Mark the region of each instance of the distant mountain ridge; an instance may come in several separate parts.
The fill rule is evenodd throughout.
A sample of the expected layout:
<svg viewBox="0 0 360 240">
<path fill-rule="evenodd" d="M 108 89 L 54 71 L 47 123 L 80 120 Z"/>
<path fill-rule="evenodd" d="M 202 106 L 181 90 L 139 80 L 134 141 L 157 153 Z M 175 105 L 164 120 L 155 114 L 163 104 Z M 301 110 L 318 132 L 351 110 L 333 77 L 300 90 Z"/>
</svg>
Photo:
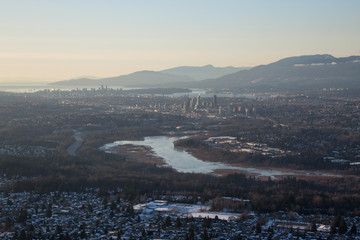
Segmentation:
<svg viewBox="0 0 360 240">
<path fill-rule="evenodd" d="M 179 75 L 188 76 L 194 79 L 195 80 L 201 80 L 213 78 L 216 78 L 233 73 L 243 70 L 250 69 L 249 67 L 234 67 L 230 66 L 226 67 L 215 67 L 212 65 L 207 65 L 199 67 L 191 66 L 183 66 L 167 69 L 160 72 L 165 73 L 176 75 Z"/>
<path fill-rule="evenodd" d="M 285 58 L 270 64 L 268 65 L 297 65 L 301 64 L 305 65 L 314 64 L 321 64 L 319 65 L 325 64 L 323 65 L 330 64 L 343 63 L 347 63 L 359 60 L 360 56 L 353 56 L 340 58 L 336 58 L 331 55 L 327 54 L 320 54 L 316 55 L 309 55 L 297 56 Z"/>
<path fill-rule="evenodd" d="M 87 78 L 88 77 L 55 82 L 49 85 L 62 85 L 83 87 L 88 86 L 93 86 L 106 85 L 111 86 L 134 87 L 174 87 L 182 85 L 187 85 L 198 80 L 210 78 L 216 78 L 248 68 L 222 67 L 215 67 L 211 65 L 206 65 L 201 67 L 191 66 L 184 66 L 168 69 L 161 71 L 140 71 L 125 75 L 118 76 L 99 79 Z"/>
<path fill-rule="evenodd" d="M 121 86 L 138 87 L 149 87 L 160 86 L 164 84 L 175 84 L 179 82 L 193 82 L 194 80 L 187 76 L 180 76 L 164 73 L 152 71 L 146 71 L 142 71 L 136 72 L 126 75 L 101 79 L 102 84 L 105 84 L 111 86 L 115 86 L 119 84 Z"/>
<path fill-rule="evenodd" d="M 164 84 L 170 85 L 175 84 L 180 82 L 185 83 L 193 82 L 194 80 L 187 76 L 180 76 L 164 73 L 152 71 L 140 71 L 125 75 L 120 76 L 97 79 L 96 80 L 87 78 L 74 79 L 56 82 L 51 84 L 52 85 L 84 86 L 94 86 L 105 85 L 110 86 L 133 87 L 156 87 L 160 86 Z"/>
<path fill-rule="evenodd" d="M 118 86 L 125 87 L 174 88 L 172 87 L 189 88 L 210 88 L 216 90 L 220 90 L 224 89 L 234 91 L 259 91 L 263 92 L 276 91 L 297 91 L 320 90 L 324 88 L 360 88 L 360 56 L 354 56 L 338 58 L 328 54 L 321 54 L 317 55 L 309 55 L 290 57 L 265 65 L 256 66 L 250 69 L 238 68 L 231 67 L 219 68 L 209 65 L 198 67 L 185 66 L 168 69 L 161 71 L 142 71 L 120 76 L 98 79 L 83 78 L 57 82 L 50 85 L 59 85 L 83 87 L 106 85 L 110 87 L 114 87 Z M 211 75 L 208 79 L 202 80 L 198 80 L 202 77 Z M 233 72 L 226 75 L 220 75 L 226 72 Z M 222 76 L 215 77 L 217 74 Z"/>
<path fill-rule="evenodd" d="M 215 79 L 210 79 L 197 82 L 194 87 L 220 89 L 267 91 L 271 90 L 278 91 L 310 90 L 326 88 L 360 88 L 360 56 L 353 56 L 342 58 L 336 58 L 327 54 L 321 55 L 309 55 L 285 58 L 273 63 L 266 65 L 261 65 L 248 70 L 244 70 Z"/>
</svg>

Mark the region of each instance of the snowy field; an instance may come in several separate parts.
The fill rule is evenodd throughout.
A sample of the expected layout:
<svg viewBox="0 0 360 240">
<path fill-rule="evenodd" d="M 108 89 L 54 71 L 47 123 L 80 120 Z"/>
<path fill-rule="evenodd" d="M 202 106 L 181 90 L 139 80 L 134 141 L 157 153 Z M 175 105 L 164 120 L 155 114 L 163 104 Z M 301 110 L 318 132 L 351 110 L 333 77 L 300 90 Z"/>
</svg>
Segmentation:
<svg viewBox="0 0 360 240">
<path fill-rule="evenodd" d="M 241 214 L 236 213 L 218 212 L 211 212 L 209 206 L 194 204 L 169 203 L 166 201 L 156 200 L 143 204 L 139 204 L 134 206 L 134 211 L 140 211 L 144 215 L 150 215 L 155 214 L 164 213 L 168 215 L 176 215 L 185 218 L 185 217 L 204 218 L 209 218 L 214 219 L 217 217 L 222 220 L 234 220 L 240 217 Z"/>
</svg>

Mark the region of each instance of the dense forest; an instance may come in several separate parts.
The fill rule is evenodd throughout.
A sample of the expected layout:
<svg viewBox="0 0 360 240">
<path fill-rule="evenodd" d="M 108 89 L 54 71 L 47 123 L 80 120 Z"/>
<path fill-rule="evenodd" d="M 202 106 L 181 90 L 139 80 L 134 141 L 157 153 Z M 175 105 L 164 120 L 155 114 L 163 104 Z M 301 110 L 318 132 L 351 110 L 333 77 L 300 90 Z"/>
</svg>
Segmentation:
<svg viewBox="0 0 360 240">
<path fill-rule="evenodd" d="M 275 167 L 302 170 L 320 170 L 339 171 L 343 174 L 360 175 L 360 169 L 357 165 L 351 166 L 343 164 L 335 163 L 328 161 L 324 161 L 323 155 L 312 152 L 304 152 L 294 155 L 284 156 L 272 158 L 259 154 L 235 153 L 221 149 L 211 147 L 204 143 L 197 137 L 194 138 L 182 139 L 175 141 L 175 146 L 183 148 L 199 158 L 204 160 L 218 162 L 220 158 L 221 161 L 230 164 L 240 164 L 255 167 Z"/>
<path fill-rule="evenodd" d="M 15 183 L 2 186 L 3 190 L 10 191 L 34 191 L 42 193 L 52 191 L 80 191 L 90 187 L 111 190 L 121 189 L 121 196 L 130 201 L 137 202 L 146 196 L 155 198 L 160 196 L 183 195 L 190 202 L 196 202 L 200 199 L 204 204 L 212 200 L 224 196 L 250 200 L 250 209 L 262 212 L 268 212 L 282 210 L 306 213 L 328 212 L 334 214 L 340 213 L 359 214 L 360 194 L 360 187 L 356 179 L 352 177 L 332 178 L 315 177 L 304 180 L 288 177 L 274 181 L 270 179 L 262 180 L 242 174 L 231 174 L 220 177 L 202 174 L 191 174 L 179 173 L 169 168 L 159 167 L 150 164 L 131 162 L 114 155 L 104 154 L 100 160 L 93 159 L 88 161 L 77 157 L 68 158 L 51 156 L 47 157 L 29 158 L 9 156 L 2 156 L 0 162 L 1 172 L 9 178 L 15 179 Z M 244 209 L 235 205 L 233 210 L 238 211 Z M 18 176 L 26 176 L 25 179 Z"/>
</svg>

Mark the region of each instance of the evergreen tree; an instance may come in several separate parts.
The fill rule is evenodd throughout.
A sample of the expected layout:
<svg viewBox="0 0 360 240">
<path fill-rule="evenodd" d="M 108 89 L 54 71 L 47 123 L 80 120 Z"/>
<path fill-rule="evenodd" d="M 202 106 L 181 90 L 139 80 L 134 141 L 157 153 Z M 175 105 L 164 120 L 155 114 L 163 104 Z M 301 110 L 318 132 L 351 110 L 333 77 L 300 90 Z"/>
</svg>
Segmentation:
<svg viewBox="0 0 360 240">
<path fill-rule="evenodd" d="M 189 230 L 189 238 L 190 240 L 194 240 L 195 238 L 195 234 L 193 229 L 191 227 Z"/>
<path fill-rule="evenodd" d="M 46 217 L 51 217 L 52 215 L 52 211 L 51 207 L 52 209 L 51 205 L 48 205 L 46 212 Z"/>
<path fill-rule="evenodd" d="M 238 240 L 242 240 L 242 238 L 240 234 L 238 234 L 235 239 Z"/>
<path fill-rule="evenodd" d="M 343 217 L 341 217 L 339 223 L 339 233 L 342 234 L 346 233 L 347 231 L 347 225 Z"/>
<path fill-rule="evenodd" d="M 204 228 L 201 239 L 204 240 L 208 240 L 209 238 L 206 228 Z"/>
<path fill-rule="evenodd" d="M 206 228 L 210 228 L 211 226 L 211 220 L 208 216 L 207 218 L 204 218 L 203 221 L 203 227 Z"/>
<path fill-rule="evenodd" d="M 330 233 L 333 234 L 337 233 L 337 229 L 339 225 L 340 219 L 340 215 L 336 216 L 333 220 L 333 221 L 330 226 Z"/>
<path fill-rule="evenodd" d="M 181 225 L 181 221 L 179 217 L 177 217 L 175 223 L 175 228 L 181 228 L 182 224 Z"/>
<path fill-rule="evenodd" d="M 184 239 L 186 240 L 190 240 L 190 238 L 187 232 Z"/>
<path fill-rule="evenodd" d="M 313 222 L 311 223 L 311 227 L 310 231 L 315 232 L 317 231 L 317 227 L 315 222 Z"/>
<path fill-rule="evenodd" d="M 26 240 L 27 236 L 25 231 L 23 228 L 23 231 L 22 229 L 18 238 L 20 240 Z"/>
<path fill-rule="evenodd" d="M 255 229 L 257 234 L 260 234 L 261 232 L 261 226 L 259 222 L 257 222 Z"/>
<path fill-rule="evenodd" d="M 343 234 L 347 232 L 347 225 L 345 221 L 343 216 L 337 215 L 339 216 L 336 216 L 331 224 L 330 234 L 335 234 L 338 230 L 339 234 Z"/>
<path fill-rule="evenodd" d="M 63 232 L 62 227 L 58 225 L 56 225 L 55 232 L 57 234 L 59 234 Z"/>
<path fill-rule="evenodd" d="M 357 232 L 357 228 L 355 224 L 353 223 L 351 228 L 350 231 L 351 234 L 356 234 Z"/>
<path fill-rule="evenodd" d="M 83 230 L 80 232 L 80 236 L 78 236 L 82 239 L 86 239 L 87 237 L 87 235 L 85 231 Z"/>
<path fill-rule="evenodd" d="M 102 202 L 103 208 L 104 209 L 108 208 L 107 207 L 108 202 L 107 197 L 104 197 Z"/>
<path fill-rule="evenodd" d="M 170 216 L 167 216 L 164 220 L 162 224 L 162 228 L 165 229 L 167 227 L 171 226 L 171 220 Z"/>
<path fill-rule="evenodd" d="M 21 209 L 17 219 L 17 221 L 21 223 L 26 221 L 28 216 L 28 214 L 26 210 L 25 209 Z"/>
<path fill-rule="evenodd" d="M 70 237 L 68 232 L 67 231 L 64 237 L 65 240 L 70 240 Z"/>
<path fill-rule="evenodd" d="M 116 210 L 117 208 L 117 207 L 116 203 L 112 201 L 110 205 L 110 209 L 112 210 Z"/>
<path fill-rule="evenodd" d="M 121 239 L 122 233 L 122 231 L 120 229 L 117 233 L 117 239 Z"/>
<path fill-rule="evenodd" d="M 5 219 L 4 228 L 5 226 L 5 231 L 11 230 L 10 229 L 13 225 L 13 224 L 12 220 L 8 217 Z"/>
</svg>

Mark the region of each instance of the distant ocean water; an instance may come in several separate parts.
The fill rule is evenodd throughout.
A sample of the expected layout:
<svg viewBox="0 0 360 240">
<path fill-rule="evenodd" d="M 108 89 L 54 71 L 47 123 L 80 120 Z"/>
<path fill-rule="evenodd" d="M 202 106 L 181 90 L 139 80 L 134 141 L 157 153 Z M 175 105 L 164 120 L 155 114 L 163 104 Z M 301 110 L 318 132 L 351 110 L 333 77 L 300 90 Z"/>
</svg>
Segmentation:
<svg viewBox="0 0 360 240">
<path fill-rule="evenodd" d="M 52 90 L 70 90 L 87 88 L 88 89 L 94 88 L 94 87 L 95 86 L 90 87 L 86 87 L 66 86 L 61 86 L 49 85 L 46 83 L 34 83 L 36 84 L 22 83 L 17 84 L 9 83 L 5 83 L 5 84 L 0 82 L 0 91 L 6 92 L 21 93 L 30 93 L 38 91 L 47 89 Z M 100 85 L 97 87 L 95 87 L 96 88 L 100 87 Z"/>
<path fill-rule="evenodd" d="M 35 92 L 39 90 L 45 89 L 44 86 L 21 86 L 17 85 L 11 86 L 4 86 L 0 85 L 0 91 L 5 92 L 23 93 L 28 92 Z"/>
<path fill-rule="evenodd" d="M 102 86 L 90 86 L 86 87 L 82 86 L 81 87 L 73 86 L 59 86 L 49 85 L 46 83 L 42 83 L 34 84 L 24 83 L 14 84 L 8 83 L 4 84 L 0 82 L 0 92 L 24 93 L 32 93 L 43 90 L 47 89 L 52 90 L 66 90 L 70 91 L 71 90 L 87 88 L 88 89 L 94 88 L 98 89 Z M 203 89 L 190 89 L 193 91 L 190 93 L 179 93 L 169 94 L 165 96 L 171 96 L 180 97 L 185 96 L 194 97 L 198 96 L 205 97 L 212 97 L 215 93 L 208 92 Z M 243 94 L 239 93 L 235 94 L 231 93 L 218 93 L 217 96 L 220 97 L 243 97 L 252 99 L 253 98 L 267 98 L 268 96 L 261 94 Z M 134 88 L 115 86 L 117 87 L 113 87 L 109 86 L 109 88 L 118 89 L 122 88 L 124 90 L 139 89 L 139 87 Z M 162 94 L 158 94 L 156 95 L 162 96 Z"/>
</svg>

